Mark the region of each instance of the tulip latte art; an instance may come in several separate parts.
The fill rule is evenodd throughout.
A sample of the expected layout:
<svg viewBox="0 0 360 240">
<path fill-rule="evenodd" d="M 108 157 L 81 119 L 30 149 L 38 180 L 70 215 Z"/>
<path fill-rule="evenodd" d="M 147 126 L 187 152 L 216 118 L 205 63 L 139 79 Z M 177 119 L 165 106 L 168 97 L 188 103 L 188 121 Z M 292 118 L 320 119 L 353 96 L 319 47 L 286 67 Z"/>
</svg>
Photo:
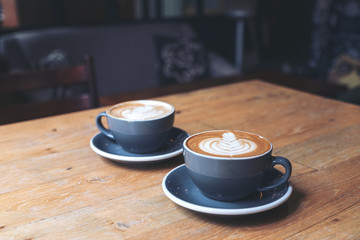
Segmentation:
<svg viewBox="0 0 360 240">
<path fill-rule="evenodd" d="M 148 120 L 160 118 L 169 115 L 173 110 L 171 106 L 161 102 L 153 101 L 140 100 L 138 101 L 133 101 L 127 102 L 117 105 L 110 109 L 110 115 L 127 120 L 131 120 L 135 121 L 142 120 Z"/>
<path fill-rule="evenodd" d="M 255 134 L 245 132 L 221 130 L 222 131 L 212 131 L 201 133 L 192 137 L 187 141 L 186 145 L 192 150 L 199 153 L 212 156 L 232 158 L 244 157 L 248 157 L 260 155 L 267 152 L 271 149 L 271 144 L 264 138 Z"/>
</svg>

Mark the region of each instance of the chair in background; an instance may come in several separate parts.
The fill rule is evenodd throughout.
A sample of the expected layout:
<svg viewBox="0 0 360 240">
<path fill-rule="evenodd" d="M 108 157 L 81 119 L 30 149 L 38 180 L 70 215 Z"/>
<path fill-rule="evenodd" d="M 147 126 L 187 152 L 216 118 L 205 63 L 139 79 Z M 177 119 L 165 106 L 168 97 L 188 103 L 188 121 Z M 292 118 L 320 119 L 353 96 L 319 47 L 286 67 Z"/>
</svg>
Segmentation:
<svg viewBox="0 0 360 240">
<path fill-rule="evenodd" d="M 93 65 L 93 60 L 91 56 L 85 55 L 83 64 L 75 66 L 64 67 L 48 70 L 37 70 L 15 73 L 0 73 L 0 94 L 1 98 L 0 109 L 0 124 L 8 123 L 27 120 L 70 112 L 98 107 L 99 103 L 96 83 Z M 53 92 L 48 99 L 41 99 L 42 91 Z M 66 94 L 73 88 L 77 89 L 77 93 Z M 39 96 L 36 98 L 30 96 Z"/>
</svg>

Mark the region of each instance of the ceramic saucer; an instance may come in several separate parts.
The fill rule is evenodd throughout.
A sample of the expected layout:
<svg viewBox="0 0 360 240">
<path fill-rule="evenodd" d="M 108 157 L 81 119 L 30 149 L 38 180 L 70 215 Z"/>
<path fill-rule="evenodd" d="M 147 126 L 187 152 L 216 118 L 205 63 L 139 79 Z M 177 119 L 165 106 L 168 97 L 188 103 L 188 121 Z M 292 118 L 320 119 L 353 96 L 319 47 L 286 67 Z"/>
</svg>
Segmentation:
<svg viewBox="0 0 360 240">
<path fill-rule="evenodd" d="M 124 162 L 141 163 L 159 161 L 168 159 L 177 156 L 183 152 L 182 145 L 185 138 L 189 136 L 186 132 L 178 128 L 174 127 L 171 132 L 170 137 L 159 150 L 150 153 L 142 154 L 131 153 L 126 151 L 119 145 L 115 141 L 111 140 L 103 135 L 104 134 L 99 133 L 92 138 L 90 142 L 90 146 L 94 152 L 101 156 L 115 161 Z"/>
<path fill-rule="evenodd" d="M 211 199 L 202 194 L 190 177 L 184 164 L 183 164 L 169 172 L 164 178 L 162 184 L 163 191 L 168 198 L 177 204 L 185 208 L 195 211 L 208 214 L 219 215 L 243 215 L 261 212 L 277 207 L 286 201 L 291 195 L 293 188 L 289 182 L 274 190 L 259 193 L 255 193 L 243 199 L 237 201 L 227 202 L 219 201 Z M 281 177 L 282 173 L 274 169 L 271 173 L 271 176 L 269 182 L 275 181 Z"/>
</svg>

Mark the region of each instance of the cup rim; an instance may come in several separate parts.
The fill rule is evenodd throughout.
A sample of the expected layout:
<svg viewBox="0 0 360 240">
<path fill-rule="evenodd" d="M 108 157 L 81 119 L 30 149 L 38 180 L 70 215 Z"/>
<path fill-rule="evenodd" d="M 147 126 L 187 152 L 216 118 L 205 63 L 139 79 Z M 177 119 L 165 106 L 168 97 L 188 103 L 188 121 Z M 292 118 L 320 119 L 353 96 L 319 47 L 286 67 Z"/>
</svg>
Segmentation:
<svg viewBox="0 0 360 240">
<path fill-rule="evenodd" d="M 111 117 L 111 118 L 125 121 L 132 122 L 142 122 L 151 121 L 155 120 L 162 119 L 171 115 L 175 112 L 175 107 L 172 105 L 166 102 L 157 100 L 141 99 L 139 100 L 131 100 L 118 103 L 114 105 L 113 105 L 107 109 L 106 108 L 106 112 L 107 116 Z M 133 102 L 154 102 L 160 105 L 166 105 L 170 107 L 171 109 L 171 111 L 167 114 L 156 118 L 140 120 L 131 119 L 127 119 L 115 116 L 110 113 L 112 109 L 124 104 L 130 103 Z"/>
<path fill-rule="evenodd" d="M 199 156 L 213 159 L 230 160 L 244 160 L 256 158 L 269 154 L 273 149 L 273 146 L 271 142 L 266 138 L 258 134 L 251 132 L 244 131 L 240 130 L 207 130 L 209 131 L 205 131 L 194 134 L 188 137 L 184 140 L 183 145 L 184 150 L 186 150 L 194 154 Z M 255 135 L 266 140 L 270 145 L 270 149 L 264 153 L 252 156 L 244 157 L 230 157 L 232 158 L 227 157 L 213 156 L 200 153 L 194 151 L 187 147 L 186 143 L 190 138 L 195 136 L 198 135 L 209 132 L 215 132 L 218 131 L 233 131 L 251 134 Z"/>
</svg>

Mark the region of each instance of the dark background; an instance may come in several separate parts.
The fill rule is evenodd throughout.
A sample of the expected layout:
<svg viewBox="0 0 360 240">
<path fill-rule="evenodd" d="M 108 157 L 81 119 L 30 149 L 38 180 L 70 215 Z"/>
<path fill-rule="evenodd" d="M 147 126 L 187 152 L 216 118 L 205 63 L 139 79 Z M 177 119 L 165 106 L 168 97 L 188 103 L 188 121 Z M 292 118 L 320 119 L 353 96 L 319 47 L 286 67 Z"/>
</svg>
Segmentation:
<svg viewBox="0 0 360 240">
<path fill-rule="evenodd" d="M 299 77 L 313 81 L 337 84 L 344 77 L 352 74 L 353 82 L 360 82 L 360 0 L 354 0 L 247 0 L 238 1 L 190 0 L 183 0 L 180 8 L 181 12 L 173 15 L 163 14 L 166 10 L 165 1 L 155 0 L 55 0 L 17 0 L 18 26 L 9 28 L 1 27 L 0 34 L 29 29 L 62 26 L 122 24 L 132 23 L 141 24 L 145 22 L 170 21 L 184 21 L 189 23 L 198 33 L 199 38 L 206 48 L 213 50 L 231 62 L 235 64 L 235 50 L 236 18 L 229 13 L 240 10 L 251 13 L 245 20 L 244 49 L 244 59 L 243 74 L 250 73 L 259 73 L 269 71 Z M 339 58 L 344 57 L 352 62 L 337 62 Z M 172 2 L 176 5 L 176 1 L 168 1 L 168 5 Z M 330 78 L 331 73 L 336 77 Z"/>
</svg>

